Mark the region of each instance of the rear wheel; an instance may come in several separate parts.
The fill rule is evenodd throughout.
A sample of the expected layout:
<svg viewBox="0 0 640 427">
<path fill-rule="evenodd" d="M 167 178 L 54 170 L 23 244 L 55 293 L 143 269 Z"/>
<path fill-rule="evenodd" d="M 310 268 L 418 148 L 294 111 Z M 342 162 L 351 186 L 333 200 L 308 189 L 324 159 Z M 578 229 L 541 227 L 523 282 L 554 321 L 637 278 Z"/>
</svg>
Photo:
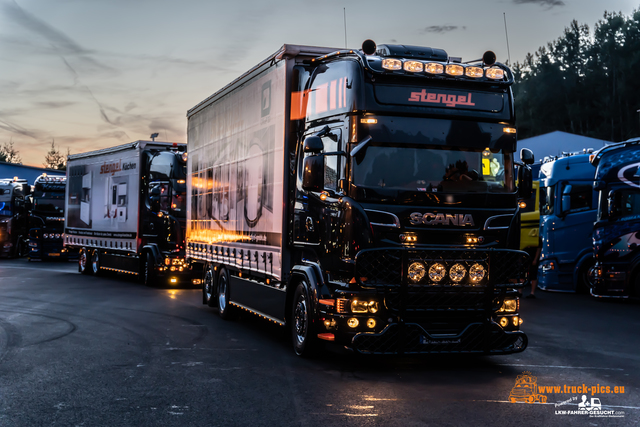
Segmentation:
<svg viewBox="0 0 640 427">
<path fill-rule="evenodd" d="M 217 303 L 220 317 L 226 320 L 230 319 L 232 314 L 232 309 L 229 303 L 229 276 L 226 269 L 222 268 L 219 275 L 218 279 L 217 288 Z"/>
<path fill-rule="evenodd" d="M 311 319 L 310 293 L 309 286 L 306 281 L 302 281 L 298 285 L 295 291 L 291 311 L 291 332 L 294 351 L 298 356 L 309 357 L 315 354 L 318 349 L 318 341 L 315 335 L 313 325 Z"/>
<path fill-rule="evenodd" d="M 91 260 L 91 268 L 92 274 L 97 275 L 99 275 L 101 271 L 100 262 L 100 258 L 98 250 L 95 250 L 92 255 Z"/>
<path fill-rule="evenodd" d="M 80 273 L 88 275 L 91 274 L 91 270 L 89 268 L 88 249 L 84 248 L 80 250 L 78 260 L 78 270 Z"/>
</svg>

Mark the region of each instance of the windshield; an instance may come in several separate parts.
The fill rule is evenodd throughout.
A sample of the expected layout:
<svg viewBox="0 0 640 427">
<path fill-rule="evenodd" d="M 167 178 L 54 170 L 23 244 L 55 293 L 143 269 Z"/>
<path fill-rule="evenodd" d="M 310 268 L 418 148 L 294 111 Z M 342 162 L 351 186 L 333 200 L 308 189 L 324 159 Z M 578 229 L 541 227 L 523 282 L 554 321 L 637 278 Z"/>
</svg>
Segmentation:
<svg viewBox="0 0 640 427">
<path fill-rule="evenodd" d="M 539 203 L 540 209 L 540 215 L 553 215 L 554 205 L 554 198 L 555 184 L 554 186 L 544 187 L 540 187 L 540 199 Z"/>
<path fill-rule="evenodd" d="M 613 193 L 613 200 L 610 200 L 611 207 L 610 212 L 610 216 L 616 218 L 621 218 L 640 215 L 640 192 L 632 190 L 620 190 Z"/>
<path fill-rule="evenodd" d="M 65 202 L 63 198 L 34 198 L 34 210 L 44 213 L 55 214 L 62 216 L 64 214 L 64 210 Z"/>
<path fill-rule="evenodd" d="M 9 202 L 4 202 L 0 201 L 0 216 L 12 216 L 11 205 Z"/>
<path fill-rule="evenodd" d="M 511 171 L 512 166 L 511 155 L 498 150 L 481 149 L 428 147 L 423 145 L 393 145 L 395 146 L 371 145 L 356 154 L 353 165 L 353 181 L 356 186 L 379 190 L 388 190 L 422 192 L 475 193 L 510 193 L 514 191 L 514 184 Z"/>
<path fill-rule="evenodd" d="M 172 194 L 172 198 L 171 207 L 175 214 L 179 218 L 186 218 L 186 187 L 185 180 L 183 179 L 181 180 L 175 180 L 175 182 Z"/>
</svg>

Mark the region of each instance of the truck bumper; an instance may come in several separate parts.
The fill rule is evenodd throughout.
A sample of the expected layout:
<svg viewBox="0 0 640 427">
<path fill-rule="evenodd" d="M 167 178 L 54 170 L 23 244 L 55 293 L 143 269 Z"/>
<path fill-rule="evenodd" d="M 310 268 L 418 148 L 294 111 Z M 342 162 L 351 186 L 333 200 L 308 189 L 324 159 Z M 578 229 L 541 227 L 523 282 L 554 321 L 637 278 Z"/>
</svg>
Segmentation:
<svg viewBox="0 0 640 427">
<path fill-rule="evenodd" d="M 460 334 L 453 336 L 432 335 L 427 332 L 418 324 L 408 323 L 404 324 L 391 324 L 379 333 L 362 333 L 355 335 L 350 346 L 354 351 L 364 354 L 419 354 L 452 353 L 510 354 L 525 351 L 528 341 L 526 334 L 521 331 L 506 332 L 496 324 L 485 324 L 479 323 L 471 324 Z"/>
</svg>

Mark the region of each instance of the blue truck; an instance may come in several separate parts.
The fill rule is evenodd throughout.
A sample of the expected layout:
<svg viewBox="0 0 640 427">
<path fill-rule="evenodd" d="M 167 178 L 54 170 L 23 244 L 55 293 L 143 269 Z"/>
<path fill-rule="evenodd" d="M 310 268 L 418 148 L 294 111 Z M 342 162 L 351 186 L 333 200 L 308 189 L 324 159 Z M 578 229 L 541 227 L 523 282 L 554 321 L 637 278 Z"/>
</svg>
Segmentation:
<svg viewBox="0 0 640 427">
<path fill-rule="evenodd" d="M 640 137 L 624 142 L 604 147 L 592 156 L 591 163 L 596 167 L 593 187 L 598 191 L 599 199 L 597 221 L 593 229 L 593 246 L 596 263 L 590 274 L 591 294 L 598 297 L 610 297 L 617 298 L 640 297 Z"/>
<path fill-rule="evenodd" d="M 538 272 L 538 287 L 544 290 L 566 292 L 587 292 L 589 288 L 588 274 L 594 263 L 591 238 L 593 224 L 596 220 L 597 204 L 596 191 L 592 188 L 595 171 L 589 160 L 591 149 L 586 149 L 581 153 L 565 153 L 557 157 L 546 158 L 540 168 L 540 232 L 542 247 Z"/>
</svg>

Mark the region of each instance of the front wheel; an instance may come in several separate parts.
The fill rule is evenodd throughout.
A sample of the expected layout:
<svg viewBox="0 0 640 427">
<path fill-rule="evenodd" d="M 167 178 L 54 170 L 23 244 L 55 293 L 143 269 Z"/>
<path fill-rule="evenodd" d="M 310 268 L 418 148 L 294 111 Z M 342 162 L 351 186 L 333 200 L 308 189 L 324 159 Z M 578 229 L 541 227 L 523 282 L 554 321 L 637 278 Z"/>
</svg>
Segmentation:
<svg viewBox="0 0 640 427">
<path fill-rule="evenodd" d="M 156 276 L 155 263 L 152 256 L 150 252 L 147 252 L 146 255 L 143 272 L 143 281 L 146 286 L 153 286 L 156 281 Z"/>
<path fill-rule="evenodd" d="M 208 266 L 205 274 L 202 286 L 203 298 L 203 304 L 206 304 L 210 307 L 215 307 L 216 305 L 215 291 L 214 282 L 214 274 L 213 267 Z"/>
<path fill-rule="evenodd" d="M 310 293 L 308 284 L 303 280 L 298 285 L 295 291 L 291 311 L 291 332 L 294 351 L 298 356 L 309 357 L 315 354 L 318 348 L 318 341 L 313 329 L 315 329 L 311 320 L 311 316 Z"/>
<path fill-rule="evenodd" d="M 589 273 L 595 264 L 595 259 L 591 258 L 583 262 L 578 273 L 577 282 L 576 293 L 583 294 L 587 294 L 591 286 L 590 284 Z"/>
</svg>

